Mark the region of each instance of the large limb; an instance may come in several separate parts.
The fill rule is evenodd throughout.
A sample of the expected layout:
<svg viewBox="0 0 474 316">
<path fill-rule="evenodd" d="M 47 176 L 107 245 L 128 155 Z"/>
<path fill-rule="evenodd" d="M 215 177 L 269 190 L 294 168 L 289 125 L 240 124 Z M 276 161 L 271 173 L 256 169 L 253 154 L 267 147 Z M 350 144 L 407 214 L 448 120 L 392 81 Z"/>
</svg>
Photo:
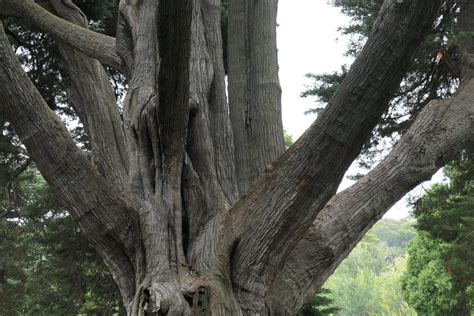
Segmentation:
<svg viewBox="0 0 474 316">
<path fill-rule="evenodd" d="M 32 0 L 0 0 L 0 8 L 4 7 L 9 9 L 0 15 L 13 15 L 21 18 L 31 23 L 40 29 L 50 34 L 78 50 L 91 57 L 97 59 L 106 65 L 118 69 L 122 69 L 122 61 L 116 51 L 115 38 L 91 31 L 82 27 L 69 22 L 53 14 Z"/>
<path fill-rule="evenodd" d="M 228 58 L 229 98 L 230 116 L 234 139 L 237 178 L 240 194 L 243 195 L 268 164 L 284 151 L 284 146 L 281 107 L 281 90 L 279 81 L 276 40 L 276 32 L 277 0 L 241 0 L 243 1 L 229 1 Z"/>
<path fill-rule="evenodd" d="M 390 0 L 385 2 L 373 31 L 360 55 L 356 60 L 341 86 L 324 111 L 306 133 L 284 154 L 277 159 L 255 183 L 244 198 L 240 200 L 230 213 L 228 226 L 237 227 L 233 238 L 236 242 L 231 260 L 234 268 L 233 281 L 241 302 L 256 302 L 251 306 L 243 306 L 249 312 L 260 312 L 265 308 L 261 299 L 265 294 L 287 256 L 303 236 L 319 212 L 334 194 L 346 170 L 357 156 L 383 112 L 387 109 L 390 97 L 399 84 L 410 62 L 413 53 L 420 44 L 436 18 L 440 1 L 428 2 L 420 0 L 412 1 L 400 1 Z"/>
<path fill-rule="evenodd" d="M 102 65 L 99 61 L 90 57 L 59 39 L 56 39 L 62 62 L 70 80 L 69 94 L 72 105 L 78 114 L 84 127 L 91 144 L 93 162 L 97 165 L 100 172 L 104 177 L 117 185 L 119 189 L 124 190 L 128 181 L 128 157 L 124 132 L 122 128 L 122 123 L 112 88 Z M 62 1 L 50 0 L 51 11 L 70 22 L 87 29 L 88 21 L 78 7 L 69 1 Z"/>
<path fill-rule="evenodd" d="M 474 137 L 474 80 L 470 80 L 448 101 L 432 101 L 421 113 L 409 130 L 384 160 L 369 173 L 349 188 L 335 195 L 321 211 L 308 232 L 292 252 L 273 285 L 269 296 L 277 313 L 282 315 L 293 314 L 300 308 L 305 299 L 314 294 L 361 239 L 369 228 L 379 220 L 388 209 L 414 187 L 427 180 L 442 166 L 457 156 L 466 145 L 472 146 Z"/>
<path fill-rule="evenodd" d="M 77 147 L 65 127 L 58 118 L 48 107 L 22 69 L 7 39 L 2 27 L 0 27 L 0 96 L 2 100 L 0 104 L 0 112 L 11 124 L 44 177 L 57 194 L 61 201 L 81 227 L 87 237 L 93 243 L 119 285 L 125 304 L 129 303 L 133 296 L 135 286 L 134 281 L 134 267 L 133 263 L 138 230 L 134 216 L 130 214 L 131 204 L 123 197 L 116 193 Z"/>
<path fill-rule="evenodd" d="M 474 37 L 471 35 L 461 38 L 461 84 L 457 93 L 447 101 L 434 101 L 422 112 L 406 134 L 389 154 L 377 167 L 351 187 L 333 197 L 319 214 L 310 229 L 294 250 L 276 280 L 269 295 L 275 307 L 281 314 L 292 313 L 300 307 L 304 300 L 320 288 L 338 265 L 349 253 L 372 225 L 382 217 L 385 212 L 415 186 L 428 179 L 441 167 L 456 156 L 466 146 L 473 146 L 474 132 L 474 65 L 473 61 L 474 45 Z M 461 5 L 461 11 L 458 28 L 468 34 L 474 32 L 474 3 L 465 0 Z"/>
</svg>

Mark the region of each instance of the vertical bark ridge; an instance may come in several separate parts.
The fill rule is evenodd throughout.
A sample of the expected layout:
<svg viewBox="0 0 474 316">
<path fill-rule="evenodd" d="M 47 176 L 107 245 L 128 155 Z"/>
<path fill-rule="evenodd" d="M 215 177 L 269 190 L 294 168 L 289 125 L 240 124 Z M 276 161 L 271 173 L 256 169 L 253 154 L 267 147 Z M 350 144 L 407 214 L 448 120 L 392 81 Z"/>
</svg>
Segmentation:
<svg viewBox="0 0 474 316">
<path fill-rule="evenodd" d="M 132 56 L 129 78 L 129 87 L 124 105 L 124 117 L 130 153 L 130 173 L 131 189 L 140 201 L 140 224 L 145 255 L 143 265 L 143 279 L 139 283 L 131 307 L 131 314 L 136 315 L 146 312 L 150 314 L 161 308 L 170 308 L 170 304 L 162 302 L 170 299 L 168 290 L 160 288 L 159 284 L 169 284 L 169 288 L 175 288 L 175 274 L 171 272 L 170 259 L 170 210 L 161 198 L 162 190 L 161 186 L 163 165 L 162 136 L 159 128 L 161 119 L 158 115 L 159 105 L 158 81 L 161 62 L 159 54 L 158 25 L 159 3 L 152 1 L 143 2 L 137 1 L 121 1 L 119 6 L 121 15 L 127 21 L 127 25 L 119 24 L 118 36 L 127 36 L 119 38 L 118 43 L 132 42 L 128 44 L 121 44 L 120 48 L 134 47 L 131 54 L 122 51 L 121 55 Z M 129 30 L 124 30 L 125 25 Z"/>
<path fill-rule="evenodd" d="M 234 145 L 229 113 L 229 106 L 227 101 L 225 81 L 225 73 L 223 55 L 223 44 L 220 21 L 221 13 L 221 0 L 201 0 L 202 12 L 202 17 L 205 35 L 205 45 L 214 69 L 214 75 L 211 87 L 209 93 L 209 118 L 211 129 L 212 140 L 214 148 L 214 162 L 217 175 L 221 188 L 231 205 L 235 204 L 239 196 L 235 168 Z"/>
<path fill-rule="evenodd" d="M 160 177 L 161 165 L 161 139 L 159 139 L 158 125 L 158 119 L 156 115 L 158 103 L 158 88 L 157 79 L 160 64 L 158 48 L 157 25 L 158 3 L 149 2 L 142 4 L 136 1 L 120 1 L 120 11 L 122 16 L 126 16 L 129 23 L 129 30 L 130 38 L 121 38 L 120 41 L 131 40 L 130 47 L 134 47 L 133 56 L 133 62 L 129 80 L 129 87 L 124 104 L 124 117 L 130 153 L 130 177 L 133 190 L 141 193 L 148 197 L 153 196 L 155 179 Z"/>
<path fill-rule="evenodd" d="M 193 178 L 198 181 L 191 185 L 199 185 L 199 192 L 203 193 L 200 198 L 200 211 L 189 212 L 190 230 L 190 239 L 194 239 L 200 231 L 202 225 L 213 218 L 218 213 L 227 210 L 235 203 L 237 196 L 237 189 L 233 159 L 232 141 L 225 95 L 223 60 L 219 57 L 218 46 L 220 42 L 219 7 L 216 3 L 203 5 L 201 1 L 194 1 L 192 32 L 192 47 L 190 68 L 191 72 L 190 83 L 190 113 L 187 151 L 189 155 L 189 169 L 188 178 L 191 184 Z M 184 190 L 196 193 L 198 192 L 187 185 Z M 228 126 L 221 130 L 216 130 L 221 126 Z M 190 206 L 194 203 L 185 203 Z"/>
<path fill-rule="evenodd" d="M 184 187 L 185 194 L 189 195 L 194 185 L 199 186 L 200 197 L 196 196 L 193 202 L 188 201 L 187 205 L 196 209 L 192 212 L 188 210 L 189 239 L 194 240 L 201 231 L 201 227 L 215 216 L 217 212 L 230 208 L 230 202 L 223 193 L 219 183 L 216 167 L 216 154 L 211 132 L 212 128 L 210 120 L 209 98 L 211 94 L 215 75 L 215 65 L 212 61 L 207 51 L 206 46 L 205 34 L 202 16 L 203 12 L 199 0 L 194 0 L 193 5 L 192 40 L 192 47 L 190 65 L 190 97 L 189 104 L 190 110 L 189 129 L 187 137 L 187 152 L 189 156 L 188 173 L 189 184 Z"/>
<path fill-rule="evenodd" d="M 302 137 L 284 154 L 277 159 L 257 181 L 246 196 L 235 206 L 229 220 L 229 226 L 239 227 L 233 240 L 239 239 L 239 244 L 232 260 L 235 264 L 233 279 L 235 285 L 239 290 L 239 302 L 253 301 L 252 305 L 244 307 L 248 312 L 260 312 L 266 309 L 262 300 L 272 281 L 282 266 L 282 262 L 302 237 L 320 210 L 334 194 L 346 170 L 356 157 L 381 115 L 388 106 L 390 96 L 399 84 L 414 52 L 422 41 L 437 15 L 440 1 L 434 3 L 422 1 L 394 1 L 387 1 L 370 37 L 345 79 L 325 110 Z"/>
<path fill-rule="evenodd" d="M 232 136 L 229 121 L 228 107 L 226 103 L 220 29 L 220 1 L 210 1 L 194 0 L 193 4 L 192 43 L 190 70 L 190 113 L 185 170 L 183 174 L 183 195 L 186 213 L 187 241 L 188 239 L 187 256 L 192 270 L 203 284 L 200 290 L 194 292 L 204 291 L 208 306 L 206 310 L 216 315 L 239 315 L 241 312 L 231 288 L 229 264 L 224 255 L 217 253 L 218 246 L 223 232 L 222 219 L 225 213 L 235 202 L 238 195 L 233 158 Z"/>
<path fill-rule="evenodd" d="M 234 139 L 237 178 L 240 194 L 244 194 L 257 177 L 271 161 L 284 151 L 284 146 L 281 110 L 281 89 L 279 85 L 276 39 L 276 28 L 277 0 L 256 1 L 252 0 L 230 1 L 229 14 L 228 47 L 229 77 L 229 98 L 230 116 Z"/>
<path fill-rule="evenodd" d="M 123 56 L 134 56 L 130 73 L 130 84 L 125 106 L 126 120 L 134 165 L 131 173 L 133 190 L 141 196 L 142 208 L 140 219 L 146 255 L 146 274 L 137 291 L 132 309 L 137 313 L 145 310 L 149 313 L 189 314 L 190 310 L 179 288 L 189 274 L 182 244 L 183 210 L 181 191 L 181 180 L 184 162 L 189 108 L 189 66 L 190 44 L 191 2 L 183 0 L 175 1 L 163 0 L 159 2 L 122 1 L 120 8 L 124 23 L 119 24 L 119 30 L 124 37 L 118 41 L 122 48 L 133 47 L 133 53 L 124 51 Z M 126 44 L 130 39 L 132 44 Z M 128 26 L 130 30 L 124 30 Z"/>
</svg>

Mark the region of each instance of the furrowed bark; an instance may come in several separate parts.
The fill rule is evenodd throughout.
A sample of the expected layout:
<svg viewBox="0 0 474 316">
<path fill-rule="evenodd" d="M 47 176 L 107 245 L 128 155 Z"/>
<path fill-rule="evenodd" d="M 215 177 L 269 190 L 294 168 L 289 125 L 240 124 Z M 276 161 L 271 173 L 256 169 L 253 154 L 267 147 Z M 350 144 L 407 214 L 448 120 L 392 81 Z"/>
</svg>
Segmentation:
<svg viewBox="0 0 474 316">
<path fill-rule="evenodd" d="M 20 14 L 15 10 L 10 7 L 6 1 L 1 0 L 0 3 L 0 18 L 15 17 L 20 17 Z"/>
<path fill-rule="evenodd" d="M 183 175 L 183 193 L 185 209 L 186 244 L 187 256 L 192 269 L 206 280 L 201 287 L 205 292 L 212 315 L 240 315 L 240 309 L 233 295 L 227 257 L 217 253 L 218 245 L 225 230 L 222 224 L 223 215 L 236 201 L 238 194 L 233 157 L 232 136 L 225 93 L 220 27 L 220 2 L 213 0 L 194 0 L 193 4 L 192 45 L 190 71 L 190 114 L 187 147 L 188 154 Z"/>
<path fill-rule="evenodd" d="M 472 147 L 474 136 L 474 82 L 471 78 L 449 101 L 433 101 L 424 109 L 411 127 L 385 159 L 369 173 L 349 188 L 333 197 L 318 215 L 311 228 L 290 255 L 283 269 L 278 276 L 269 295 L 275 313 L 279 315 L 292 315 L 302 306 L 303 302 L 320 289 L 326 280 L 361 239 L 370 227 L 378 221 L 390 207 L 417 185 L 429 179 L 438 169 L 457 156 L 468 144 Z"/>
<path fill-rule="evenodd" d="M 91 31 L 82 27 L 69 22 L 56 16 L 37 4 L 32 0 L 0 0 L 0 6 L 8 7 L 10 14 L 15 14 L 15 16 L 20 17 L 39 28 L 87 55 L 98 60 L 107 65 L 120 70 L 122 67 L 122 60 L 117 54 L 115 48 L 115 38 Z M 51 2 L 59 4 L 59 1 L 55 0 Z"/>
<path fill-rule="evenodd" d="M 155 198 L 155 193 L 157 188 L 161 191 L 160 183 L 162 175 L 162 143 L 159 127 L 159 119 L 157 114 L 159 105 L 158 82 L 160 67 L 158 44 L 158 2 L 120 1 L 120 13 L 128 18 L 128 24 L 130 37 L 121 40 L 131 40 L 133 63 L 130 70 L 129 85 L 124 106 L 124 120 L 130 151 L 130 168 L 131 190 L 139 197 L 142 207 L 139 214 L 143 245 L 145 252 L 142 280 L 137 280 L 138 284 L 133 302 L 131 306 L 132 315 L 148 313 L 152 314 L 161 308 L 168 310 L 172 307 L 171 300 L 176 293 L 175 273 L 173 273 L 169 260 L 176 262 L 176 258 L 170 258 L 170 233 L 168 227 L 171 220 L 171 210 L 167 209 L 160 197 Z M 181 300 L 177 299 L 176 304 L 182 305 Z"/>
<path fill-rule="evenodd" d="M 229 98 L 231 122 L 234 137 L 237 178 L 240 194 L 243 195 L 268 164 L 284 151 L 284 144 L 281 111 L 281 89 L 279 85 L 276 39 L 276 32 L 277 0 L 244 0 L 242 1 L 230 1 L 229 6 L 228 51 Z"/>
<path fill-rule="evenodd" d="M 399 84 L 409 64 L 411 57 L 435 19 L 441 1 L 431 2 L 419 1 L 386 1 L 372 33 L 360 55 L 356 60 L 343 83 L 324 111 L 306 133 L 284 154 L 277 159 L 256 182 L 245 197 L 233 208 L 228 224 L 238 228 L 233 238 L 237 243 L 232 259 L 233 267 L 233 283 L 245 313 L 263 313 L 266 309 L 263 299 L 284 260 L 302 237 L 321 209 L 334 194 L 345 172 L 360 151 L 383 112 L 387 109 L 390 97 Z"/>
<path fill-rule="evenodd" d="M 132 261 L 134 256 L 138 229 L 127 198 L 116 193 L 76 146 L 65 127 L 57 117 L 48 107 L 22 69 L 7 40 L 2 26 L 0 28 L 0 78 L 1 84 L 0 95 L 3 101 L 0 105 L 0 111 L 12 125 L 20 139 L 27 149 L 43 176 L 52 187 L 64 205 L 96 248 L 111 272 L 120 288 L 125 305 L 134 295 L 134 267 Z"/>
<path fill-rule="evenodd" d="M 119 27 L 120 41 L 124 56 L 132 56 L 129 88 L 125 102 L 125 121 L 132 154 L 131 159 L 130 175 L 132 182 L 132 190 L 141 198 L 143 206 L 140 216 L 142 235 L 146 255 L 145 274 L 137 290 L 132 308 L 132 313 L 189 314 L 191 310 L 179 286 L 190 279 L 182 244 L 183 210 L 181 191 L 181 178 L 184 161 L 189 108 L 189 68 L 191 17 L 192 2 L 184 0 L 175 1 L 164 0 L 159 2 L 124 1 L 120 2 L 121 20 Z M 132 52 L 127 50 L 133 48 Z"/>
<path fill-rule="evenodd" d="M 86 133 L 90 141 L 92 150 L 92 161 L 97 165 L 100 172 L 104 177 L 117 185 L 120 190 L 125 190 L 128 183 L 128 154 L 126 150 L 125 136 L 113 91 L 104 69 L 100 62 L 73 48 L 60 40 L 56 40 L 62 60 L 71 82 L 70 94 L 72 105 L 78 114 L 85 128 Z M 62 18 L 86 29 L 88 25 L 87 19 L 77 6 L 72 3 L 66 3 L 59 1 L 50 1 L 52 9 Z"/>
<path fill-rule="evenodd" d="M 187 164 L 185 172 L 186 183 L 184 189 L 186 197 L 188 227 L 189 251 L 192 251 L 192 242 L 202 233 L 209 233 L 201 230 L 202 226 L 211 220 L 219 213 L 229 209 L 238 196 L 232 157 L 231 132 L 223 129 L 219 135 L 212 124 L 213 121 L 220 125 L 225 124 L 228 119 L 224 114 L 226 108 L 225 89 L 218 82 L 223 79 L 223 65 L 222 60 L 212 58 L 208 50 L 208 37 L 211 41 L 220 36 L 219 29 L 205 30 L 204 17 L 213 13 L 214 8 L 202 7 L 200 0 L 194 0 L 193 4 L 192 47 L 190 69 L 190 98 L 189 102 L 190 114 L 187 144 Z M 216 17 L 208 17 L 213 22 Z M 228 179 L 222 179 L 224 175 L 228 175 Z M 223 155 L 227 156 L 229 160 L 224 160 Z M 217 110 L 214 114 L 212 107 Z"/>
<path fill-rule="evenodd" d="M 411 127 L 385 159 L 364 177 L 349 188 L 335 195 L 318 215 L 311 227 L 289 257 L 274 283 L 269 296 L 277 314 L 291 314 L 300 308 L 304 301 L 316 292 L 362 238 L 367 231 L 382 217 L 387 210 L 413 188 L 429 178 L 441 167 L 458 156 L 463 149 L 474 146 L 474 65 L 473 61 L 474 45 L 474 38 L 471 34 L 460 41 L 461 50 L 460 67 L 462 76 L 459 89 L 449 100 L 433 100 L 419 115 Z M 461 7 L 458 29 L 463 32 L 469 33 L 474 30 L 472 19 L 474 15 L 474 4 L 465 1 Z"/>
<path fill-rule="evenodd" d="M 203 25 L 205 31 L 206 47 L 214 68 L 214 77 L 209 94 L 209 106 L 211 133 L 215 154 L 214 160 L 219 184 L 227 199 L 231 205 L 235 204 L 239 196 L 235 168 L 233 135 L 230 121 L 229 110 L 229 105 L 227 102 L 225 82 L 225 75 L 223 55 L 223 45 L 220 20 L 221 10 L 221 0 L 201 0 Z"/>
</svg>

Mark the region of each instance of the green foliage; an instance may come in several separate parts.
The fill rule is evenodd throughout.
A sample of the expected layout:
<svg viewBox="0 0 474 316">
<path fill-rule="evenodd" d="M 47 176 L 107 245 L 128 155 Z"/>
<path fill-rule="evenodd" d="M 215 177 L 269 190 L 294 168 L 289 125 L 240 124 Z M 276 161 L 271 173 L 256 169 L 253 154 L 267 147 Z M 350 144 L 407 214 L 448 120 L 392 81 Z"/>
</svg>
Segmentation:
<svg viewBox="0 0 474 316">
<path fill-rule="evenodd" d="M 44 180 L 32 165 L 30 165 L 20 146 L 14 146 L 10 142 L 10 146 L 0 146 L 0 241 L 0 315 L 74 315 L 79 313 L 109 315 L 116 312 L 123 312 L 119 293 L 110 275 L 84 237 L 80 233 L 77 226 L 62 208 Z M 0 137 L 0 145 L 3 138 L 14 140 L 10 133 Z"/>
<path fill-rule="evenodd" d="M 355 56 L 359 53 L 371 31 L 375 22 L 384 0 L 369 0 L 371 1 L 363 0 L 335 0 L 331 3 L 336 7 L 340 8 L 342 13 L 351 18 L 351 25 L 340 27 L 339 29 L 343 35 L 347 35 L 350 36 L 349 46 L 346 55 Z"/>
<path fill-rule="evenodd" d="M 345 66 L 341 66 L 341 72 L 337 72 L 321 74 L 307 74 L 306 77 L 312 79 L 314 83 L 312 87 L 302 93 L 301 97 L 317 96 L 317 101 L 320 106 L 312 108 L 305 112 L 305 114 L 314 113 L 318 113 L 323 110 L 326 105 L 337 90 L 340 84 L 346 75 L 348 70 Z"/>
<path fill-rule="evenodd" d="M 413 221 L 408 219 L 398 221 L 387 219 L 383 219 L 372 228 L 326 282 L 325 287 L 331 291 L 330 296 L 341 309 L 334 314 L 339 315 L 415 315 L 414 310 L 408 306 L 401 293 L 401 277 L 406 265 L 406 247 L 408 240 L 414 236 Z"/>
<path fill-rule="evenodd" d="M 408 303 L 421 315 L 427 315 L 448 314 L 456 309 L 457 301 L 453 297 L 453 282 L 443 258 L 447 256 L 450 252 L 449 245 L 436 240 L 432 240 L 428 234 L 422 233 L 410 244 L 409 251 L 408 269 L 403 279 L 402 289 Z"/>
<path fill-rule="evenodd" d="M 334 305 L 334 300 L 330 297 L 331 291 L 323 288 L 316 294 L 307 302 L 303 305 L 298 314 L 298 316 L 317 316 L 332 315 L 341 309 Z"/>
<path fill-rule="evenodd" d="M 412 306 L 422 315 L 442 314 L 451 315 L 468 315 L 473 309 L 474 267 L 472 263 L 474 259 L 474 192 L 474 161 L 470 159 L 463 159 L 450 164 L 445 170 L 445 175 L 450 179 L 450 183 L 442 183 L 432 186 L 415 205 L 413 212 L 417 219 L 417 238 L 410 243 L 408 268 L 403 280 L 403 291 L 407 301 Z"/>
<path fill-rule="evenodd" d="M 379 241 L 385 242 L 392 251 L 396 251 L 396 256 L 403 255 L 405 254 L 409 241 L 415 237 L 415 230 L 413 229 L 414 221 L 410 218 L 405 218 L 400 220 L 388 219 L 384 219 L 374 226 L 371 231 L 381 240 Z"/>
<path fill-rule="evenodd" d="M 288 148 L 294 143 L 294 141 L 291 134 L 289 134 L 285 129 L 284 132 L 284 139 L 285 147 Z"/>
</svg>

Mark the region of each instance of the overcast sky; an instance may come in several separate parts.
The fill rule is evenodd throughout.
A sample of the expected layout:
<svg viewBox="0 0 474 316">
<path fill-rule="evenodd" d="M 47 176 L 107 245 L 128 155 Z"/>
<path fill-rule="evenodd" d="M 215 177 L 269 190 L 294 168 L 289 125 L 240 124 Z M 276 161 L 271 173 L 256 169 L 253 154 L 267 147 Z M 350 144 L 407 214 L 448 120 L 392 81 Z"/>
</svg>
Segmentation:
<svg viewBox="0 0 474 316">
<path fill-rule="evenodd" d="M 349 24 L 349 19 L 340 13 L 338 9 L 328 5 L 327 0 L 279 0 L 278 23 L 277 33 L 279 57 L 279 73 L 282 90 L 283 123 L 286 130 L 292 135 L 295 141 L 304 132 L 315 119 L 315 115 L 305 115 L 304 112 L 315 105 L 314 100 L 299 97 L 306 87 L 312 81 L 304 77 L 306 73 L 313 73 L 332 72 L 339 69 L 345 63 L 350 63 L 350 60 L 343 56 L 347 45 L 347 37 L 341 37 L 336 28 Z M 399 219 L 408 215 L 407 199 L 403 199 L 392 208 L 384 217 Z M 426 183 L 416 189 L 411 194 L 419 194 L 431 184 Z M 348 187 L 352 182 L 345 178 L 340 188 Z M 442 180 L 442 176 L 440 172 L 433 178 L 437 181 Z M 354 170 L 348 172 L 354 174 Z"/>
<path fill-rule="evenodd" d="M 315 105 L 314 100 L 298 97 L 312 81 L 304 77 L 306 73 L 313 73 L 333 72 L 340 69 L 341 65 L 349 61 L 343 57 L 348 40 L 339 36 L 336 28 L 349 23 L 349 19 L 340 13 L 338 9 L 328 5 L 326 0 L 279 0 L 277 37 L 278 41 L 279 63 L 280 68 L 279 72 L 282 89 L 283 120 L 284 126 L 294 139 L 298 138 L 315 119 L 315 115 L 304 115 L 304 112 Z"/>
</svg>

